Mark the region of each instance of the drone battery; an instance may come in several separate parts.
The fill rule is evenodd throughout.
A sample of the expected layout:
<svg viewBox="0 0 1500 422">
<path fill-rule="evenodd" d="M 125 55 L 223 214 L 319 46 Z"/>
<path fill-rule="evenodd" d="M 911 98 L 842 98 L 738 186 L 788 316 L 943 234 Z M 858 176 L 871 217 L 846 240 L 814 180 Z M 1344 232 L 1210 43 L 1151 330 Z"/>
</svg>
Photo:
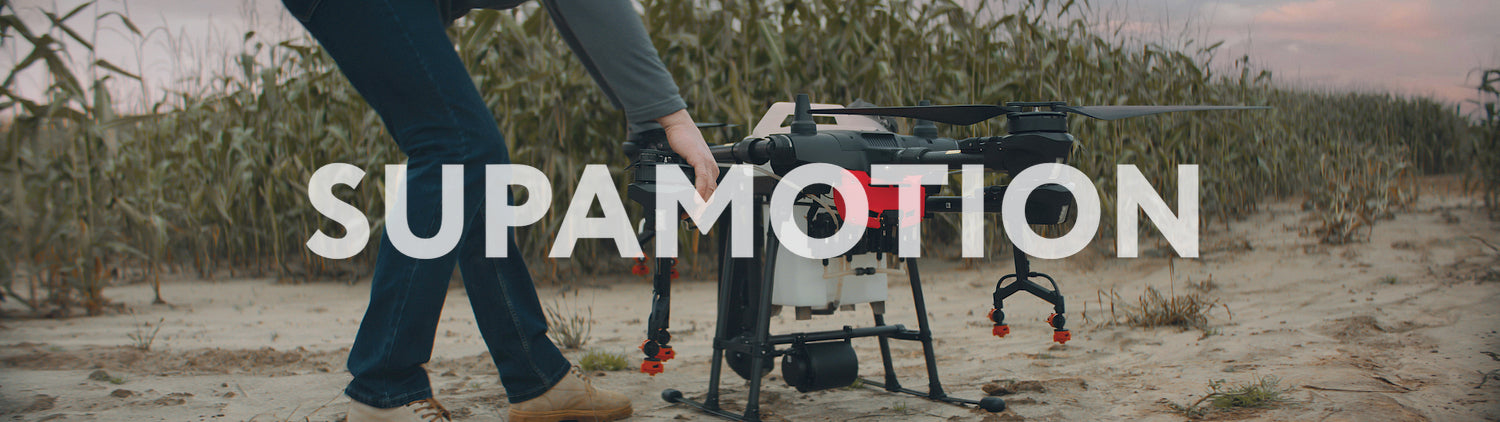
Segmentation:
<svg viewBox="0 0 1500 422">
<path fill-rule="evenodd" d="M 844 340 L 829 341 L 794 345 L 782 359 L 782 372 L 787 383 L 801 392 L 808 392 L 849 386 L 858 378 L 858 360 L 851 343 Z"/>
<path fill-rule="evenodd" d="M 1055 184 L 1045 184 L 1032 191 L 1026 202 L 1025 211 L 1027 223 L 1039 225 L 1059 224 L 1066 220 L 1069 208 L 1073 200 L 1072 194 L 1063 186 Z"/>
</svg>

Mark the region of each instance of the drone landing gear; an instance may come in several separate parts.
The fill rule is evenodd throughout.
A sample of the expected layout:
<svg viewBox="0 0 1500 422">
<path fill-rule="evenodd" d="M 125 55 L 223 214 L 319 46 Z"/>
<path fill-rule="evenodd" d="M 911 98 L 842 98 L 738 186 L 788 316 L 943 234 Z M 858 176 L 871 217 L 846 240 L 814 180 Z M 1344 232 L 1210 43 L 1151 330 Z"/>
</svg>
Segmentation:
<svg viewBox="0 0 1500 422">
<path fill-rule="evenodd" d="M 669 344 L 672 337 L 668 331 L 668 320 L 670 308 L 670 287 L 671 279 L 676 278 L 675 259 L 669 258 L 655 258 L 656 264 L 653 274 L 653 290 L 652 311 L 648 319 L 648 331 L 647 338 L 639 348 L 645 356 L 639 371 L 653 376 L 665 371 L 665 362 L 675 358 L 675 351 Z M 639 268 L 645 264 L 642 258 L 632 272 L 641 273 Z"/>
<path fill-rule="evenodd" d="M 905 259 L 918 320 L 918 330 L 911 330 L 902 325 L 886 325 L 882 312 L 874 315 L 874 327 L 847 327 L 837 330 L 770 335 L 771 298 L 778 243 L 773 231 L 757 237 L 757 246 L 765 249 L 763 264 L 751 259 L 730 258 L 726 252 L 721 266 L 716 333 L 714 340 L 708 390 L 701 401 L 688 398 L 676 389 L 663 390 L 662 397 L 665 401 L 689 406 L 712 415 L 731 420 L 752 422 L 761 420 L 760 396 L 764 375 L 771 373 L 775 358 L 781 357 L 785 379 L 800 391 L 811 391 L 850 385 L 857 379 L 864 385 L 956 405 L 974 405 L 991 412 L 1003 411 L 1006 403 L 998 397 L 970 400 L 946 395 L 939 380 L 931 334 L 916 259 Z M 889 343 L 891 339 L 921 342 L 928 375 L 928 389 L 923 391 L 903 387 L 896 376 Z M 853 338 L 876 337 L 879 343 L 885 376 L 879 381 L 857 377 L 857 361 L 849 344 Z M 720 385 L 724 363 L 748 381 L 748 396 L 742 413 L 722 407 Z M 754 320 L 743 318 L 752 315 Z"/>
<path fill-rule="evenodd" d="M 992 334 L 998 337 L 1005 337 L 1011 331 L 1005 321 L 1005 315 L 1003 311 L 1003 300 L 1023 290 L 1055 306 L 1054 313 L 1045 320 L 1054 330 L 1053 340 L 1062 345 L 1071 339 L 1071 333 L 1066 329 L 1065 302 L 1054 280 L 1046 274 L 1030 271 L 1029 262 L 1024 252 L 1013 246 L 1016 273 L 1001 277 L 997 282 L 993 298 L 993 308 L 987 317 L 994 322 Z M 1030 280 L 1030 277 L 1040 277 L 1046 279 L 1052 286 L 1051 290 Z M 1014 279 L 1012 283 L 1005 285 L 1006 279 Z"/>
<path fill-rule="evenodd" d="M 943 390 L 939 378 L 929 324 L 916 259 L 906 258 L 905 260 L 909 274 L 918 321 L 919 329 L 914 337 L 880 336 L 879 341 L 884 372 L 883 382 L 860 377 L 861 383 L 891 392 L 908 394 L 935 401 L 959 405 L 975 405 L 989 412 L 1002 412 L 1006 407 L 1005 402 L 1000 397 L 984 397 L 978 401 L 949 396 Z M 889 347 L 889 338 L 918 341 L 922 343 L 929 384 L 927 392 L 902 387 L 895 374 Z M 875 327 L 886 327 L 883 314 L 874 314 Z"/>
</svg>

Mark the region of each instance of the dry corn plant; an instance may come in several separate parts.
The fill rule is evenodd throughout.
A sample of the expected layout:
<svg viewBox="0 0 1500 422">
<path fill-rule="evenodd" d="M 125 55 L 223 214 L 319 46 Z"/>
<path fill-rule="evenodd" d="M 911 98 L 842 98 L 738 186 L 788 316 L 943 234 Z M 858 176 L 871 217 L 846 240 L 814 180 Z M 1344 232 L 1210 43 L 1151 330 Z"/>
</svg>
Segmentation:
<svg viewBox="0 0 1500 422">
<path fill-rule="evenodd" d="M 1357 145 L 1338 146 L 1324 155 L 1319 168 L 1324 180 L 1311 191 L 1304 208 L 1312 211 L 1319 220 L 1319 224 L 1308 228 L 1307 232 L 1326 244 L 1341 244 L 1367 240 L 1376 221 L 1393 218 L 1393 211 L 1413 203 L 1417 196 L 1417 181 L 1409 163 L 1403 159 L 1401 153 L 1383 153 L 1373 147 Z"/>
<path fill-rule="evenodd" d="M 1475 159 L 1466 177 L 1469 181 L 1469 185 L 1481 195 L 1492 219 L 1500 219 L 1500 106 L 1496 106 L 1500 99 L 1500 69 L 1482 70 L 1480 83 L 1476 87 L 1476 99 L 1471 101 L 1480 108 L 1483 114 L 1481 122 L 1473 130 L 1473 154 Z"/>
</svg>

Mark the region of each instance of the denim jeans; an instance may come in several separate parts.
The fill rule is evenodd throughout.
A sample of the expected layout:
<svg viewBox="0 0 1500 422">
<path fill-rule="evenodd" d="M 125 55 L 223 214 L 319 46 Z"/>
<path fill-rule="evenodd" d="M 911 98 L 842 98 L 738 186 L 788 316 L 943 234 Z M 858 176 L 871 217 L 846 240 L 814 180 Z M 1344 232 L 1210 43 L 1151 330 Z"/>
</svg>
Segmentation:
<svg viewBox="0 0 1500 422">
<path fill-rule="evenodd" d="M 454 250 L 436 259 L 414 259 L 393 248 L 388 234 L 382 235 L 374 271 L 369 305 L 349 355 L 348 367 L 354 378 L 345 391 L 352 399 L 379 408 L 398 407 L 433 395 L 423 364 L 429 361 L 437 325 L 454 265 L 459 267 L 480 330 L 495 363 L 510 402 L 517 403 L 543 394 L 571 370 L 571 365 L 547 336 L 547 324 L 529 272 L 513 240 L 506 259 L 484 257 L 484 164 L 509 164 L 506 145 L 495 121 L 446 35 L 443 14 L 435 0 L 283 0 L 284 4 L 327 51 L 350 82 L 379 115 L 408 160 L 406 187 L 410 231 L 421 238 L 435 235 L 440 227 L 441 165 L 464 164 L 463 236 Z"/>
</svg>

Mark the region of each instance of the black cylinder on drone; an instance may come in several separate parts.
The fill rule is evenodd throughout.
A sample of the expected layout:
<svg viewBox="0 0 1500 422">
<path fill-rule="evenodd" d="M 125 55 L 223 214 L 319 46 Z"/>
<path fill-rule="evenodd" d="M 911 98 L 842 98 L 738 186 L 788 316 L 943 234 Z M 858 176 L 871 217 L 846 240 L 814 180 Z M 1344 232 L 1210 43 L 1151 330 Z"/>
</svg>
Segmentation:
<svg viewBox="0 0 1500 422">
<path fill-rule="evenodd" d="M 849 386 L 858 378 L 858 359 L 850 341 L 829 341 L 826 342 L 795 344 L 782 360 L 782 372 L 787 383 L 801 392 L 808 392 Z"/>
</svg>

